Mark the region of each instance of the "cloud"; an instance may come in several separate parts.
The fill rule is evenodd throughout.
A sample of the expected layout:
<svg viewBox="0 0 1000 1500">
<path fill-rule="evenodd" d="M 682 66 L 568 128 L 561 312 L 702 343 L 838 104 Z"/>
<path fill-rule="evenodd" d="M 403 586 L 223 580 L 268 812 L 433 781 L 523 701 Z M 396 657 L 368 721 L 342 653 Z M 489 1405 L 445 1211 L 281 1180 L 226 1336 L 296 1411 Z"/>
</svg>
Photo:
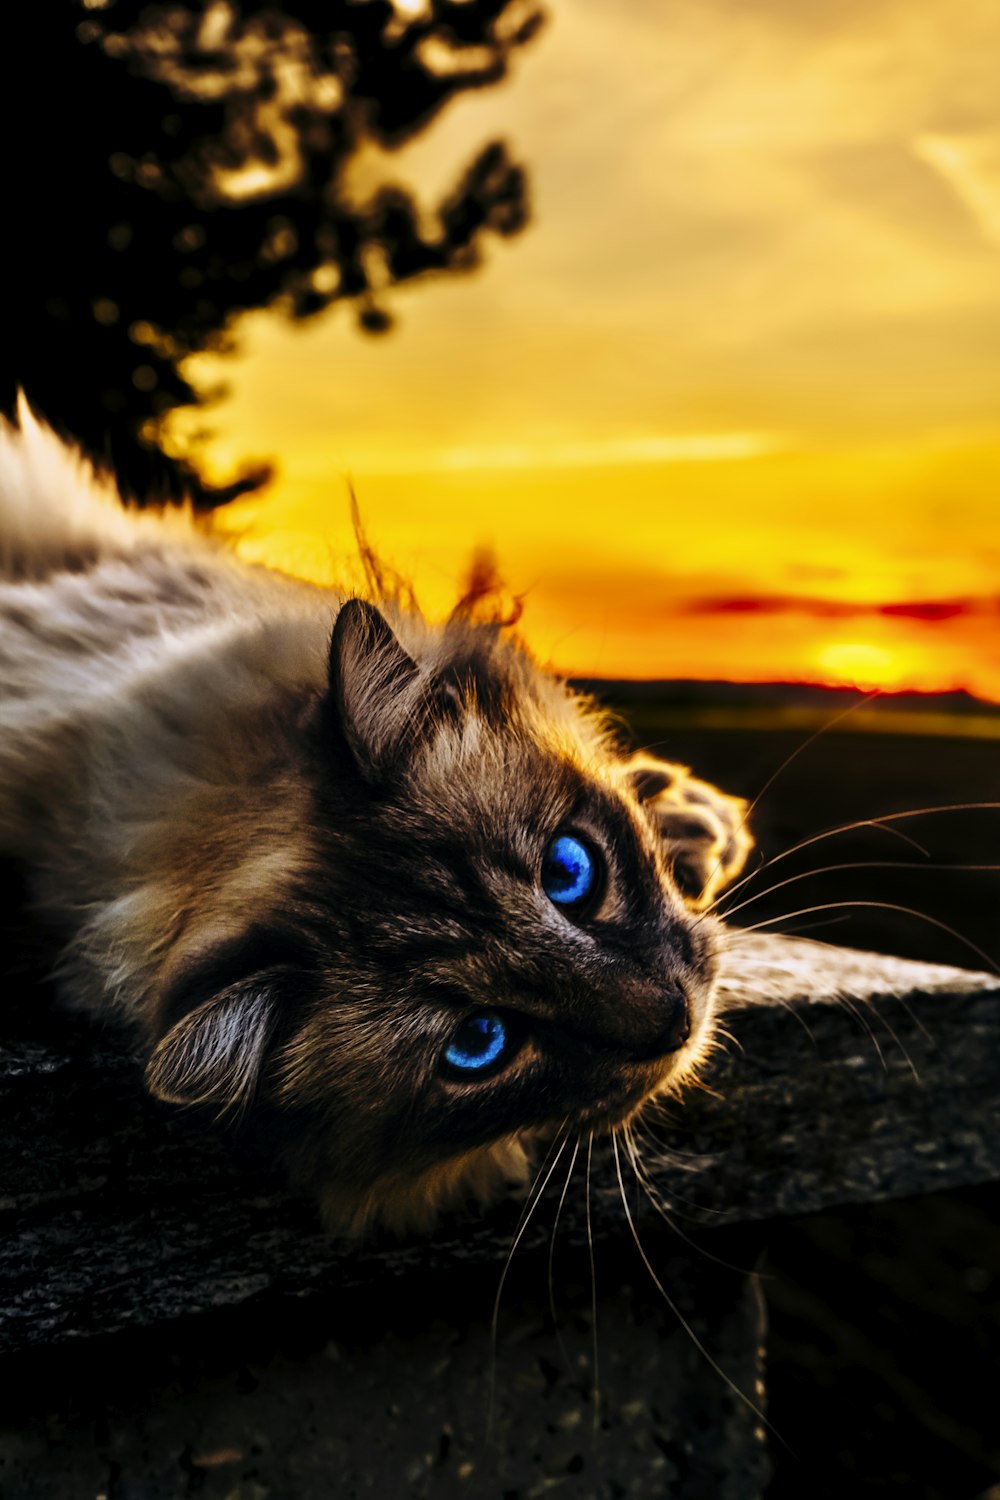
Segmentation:
<svg viewBox="0 0 1000 1500">
<path fill-rule="evenodd" d="M 1000 612 L 1000 598 L 981 598 L 917 601 L 894 603 L 879 606 L 878 612 L 886 617 L 911 619 L 933 623 L 965 616 L 983 616 Z"/>
<path fill-rule="evenodd" d="M 756 594 L 701 596 L 687 600 L 677 606 L 677 612 L 689 615 L 799 615 L 821 620 L 840 619 L 889 618 L 934 623 L 972 616 L 982 617 L 1000 614 L 1000 596 L 975 596 L 938 600 L 906 600 L 882 604 L 786 594 Z"/>
<path fill-rule="evenodd" d="M 500 470 L 538 470 L 731 461 L 757 457 L 780 450 L 782 443 L 777 434 L 750 432 L 686 433 L 564 441 L 466 445 L 439 449 L 410 449 L 393 452 L 359 453 L 351 460 L 351 472 L 382 475 L 461 470 L 493 471 Z"/>
<path fill-rule="evenodd" d="M 920 134 L 913 143 L 913 152 L 937 172 L 971 216 L 984 238 L 993 244 L 1000 246 L 1000 132 L 981 132 L 968 138 L 931 133 Z"/>
<path fill-rule="evenodd" d="M 707 596 L 691 599 L 682 604 L 677 612 L 694 615 L 719 615 L 732 614 L 755 615 L 804 614 L 816 618 L 832 619 L 849 618 L 869 612 L 868 607 L 830 599 L 812 598 L 790 595 L 766 594 L 758 595 L 747 594 L 728 596 Z"/>
</svg>

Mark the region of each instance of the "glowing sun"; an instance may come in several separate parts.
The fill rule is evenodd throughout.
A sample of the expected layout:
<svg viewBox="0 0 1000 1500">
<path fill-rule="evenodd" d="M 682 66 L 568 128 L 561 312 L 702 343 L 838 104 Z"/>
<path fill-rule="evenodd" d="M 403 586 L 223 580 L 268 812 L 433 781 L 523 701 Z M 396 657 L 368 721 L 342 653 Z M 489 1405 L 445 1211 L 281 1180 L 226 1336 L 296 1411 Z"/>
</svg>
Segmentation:
<svg viewBox="0 0 1000 1500">
<path fill-rule="evenodd" d="M 834 642 L 820 649 L 816 655 L 816 663 L 828 683 L 844 686 L 852 686 L 868 691 L 878 688 L 895 689 L 903 684 L 904 671 L 898 653 L 890 649 L 864 642 Z"/>
</svg>

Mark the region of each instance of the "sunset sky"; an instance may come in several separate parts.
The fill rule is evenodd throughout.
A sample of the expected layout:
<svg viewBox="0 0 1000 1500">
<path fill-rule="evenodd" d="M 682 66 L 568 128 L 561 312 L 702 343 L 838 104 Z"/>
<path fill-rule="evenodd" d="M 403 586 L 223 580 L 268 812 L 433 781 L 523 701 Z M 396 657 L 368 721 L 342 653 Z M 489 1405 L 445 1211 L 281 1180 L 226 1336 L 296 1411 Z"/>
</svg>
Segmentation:
<svg viewBox="0 0 1000 1500">
<path fill-rule="evenodd" d="M 224 513 L 246 553 L 320 578 L 345 577 L 352 547 L 346 481 L 353 479 L 371 540 L 414 584 L 429 614 L 446 612 L 476 547 L 490 546 L 512 591 L 525 594 L 524 634 L 544 660 L 581 675 L 809 680 L 934 689 L 962 686 L 1000 701 L 1000 18 L 995 0 L 673 0 L 549 0 L 549 24 L 517 61 L 509 84 L 459 101 L 406 153 L 360 164 L 355 190 L 362 195 L 383 175 L 404 175 L 435 202 L 485 140 L 503 135 L 531 173 L 534 222 L 510 242 L 492 242 L 477 275 L 422 283 L 392 298 L 398 327 L 384 339 L 358 334 L 346 309 L 295 328 L 275 314 L 253 314 L 238 327 L 239 355 L 190 362 L 196 384 L 228 383 L 200 461 L 218 479 L 249 458 L 275 456 L 279 473 L 270 490 Z M 205 413 L 178 417 L 173 440 L 181 445 Z"/>
</svg>

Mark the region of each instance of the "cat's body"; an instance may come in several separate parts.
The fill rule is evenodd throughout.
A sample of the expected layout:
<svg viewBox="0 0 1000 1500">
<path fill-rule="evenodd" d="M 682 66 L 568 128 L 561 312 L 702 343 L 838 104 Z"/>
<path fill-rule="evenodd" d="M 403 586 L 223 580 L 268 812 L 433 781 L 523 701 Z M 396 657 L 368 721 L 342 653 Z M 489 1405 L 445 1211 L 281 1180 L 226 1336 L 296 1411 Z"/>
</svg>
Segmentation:
<svg viewBox="0 0 1000 1500">
<path fill-rule="evenodd" d="M 530 1136 L 565 1121 L 578 1128 L 613 1122 L 690 1070 L 708 1035 L 715 953 L 711 922 L 693 916 L 669 872 L 673 861 L 689 895 L 705 898 L 739 867 L 747 847 L 740 804 L 647 757 L 624 761 L 595 709 L 543 672 L 497 628 L 460 617 L 441 627 L 383 600 L 378 608 L 242 563 L 200 535 L 186 516 L 126 513 L 110 489 L 25 412 L 19 429 L 0 432 L 0 855 L 24 867 L 31 903 L 58 943 L 53 965 L 66 1001 L 134 1028 L 155 1094 L 258 1129 L 298 1182 L 317 1192 L 332 1225 L 425 1222 L 439 1205 L 521 1173 Z"/>
</svg>

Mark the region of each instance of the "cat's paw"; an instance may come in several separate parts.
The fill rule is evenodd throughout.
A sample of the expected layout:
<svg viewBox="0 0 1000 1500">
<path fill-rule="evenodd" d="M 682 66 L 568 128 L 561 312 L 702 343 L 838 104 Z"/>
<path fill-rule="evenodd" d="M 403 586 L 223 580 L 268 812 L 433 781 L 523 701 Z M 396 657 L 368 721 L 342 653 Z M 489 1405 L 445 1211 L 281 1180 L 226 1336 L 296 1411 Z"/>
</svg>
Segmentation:
<svg viewBox="0 0 1000 1500">
<path fill-rule="evenodd" d="M 627 782 L 667 846 L 675 881 L 689 904 L 699 909 L 708 906 L 722 889 L 739 874 L 754 843 L 746 825 L 748 805 L 744 798 L 728 794 L 692 776 L 688 768 L 639 752 L 624 763 L 623 769 Z"/>
</svg>

